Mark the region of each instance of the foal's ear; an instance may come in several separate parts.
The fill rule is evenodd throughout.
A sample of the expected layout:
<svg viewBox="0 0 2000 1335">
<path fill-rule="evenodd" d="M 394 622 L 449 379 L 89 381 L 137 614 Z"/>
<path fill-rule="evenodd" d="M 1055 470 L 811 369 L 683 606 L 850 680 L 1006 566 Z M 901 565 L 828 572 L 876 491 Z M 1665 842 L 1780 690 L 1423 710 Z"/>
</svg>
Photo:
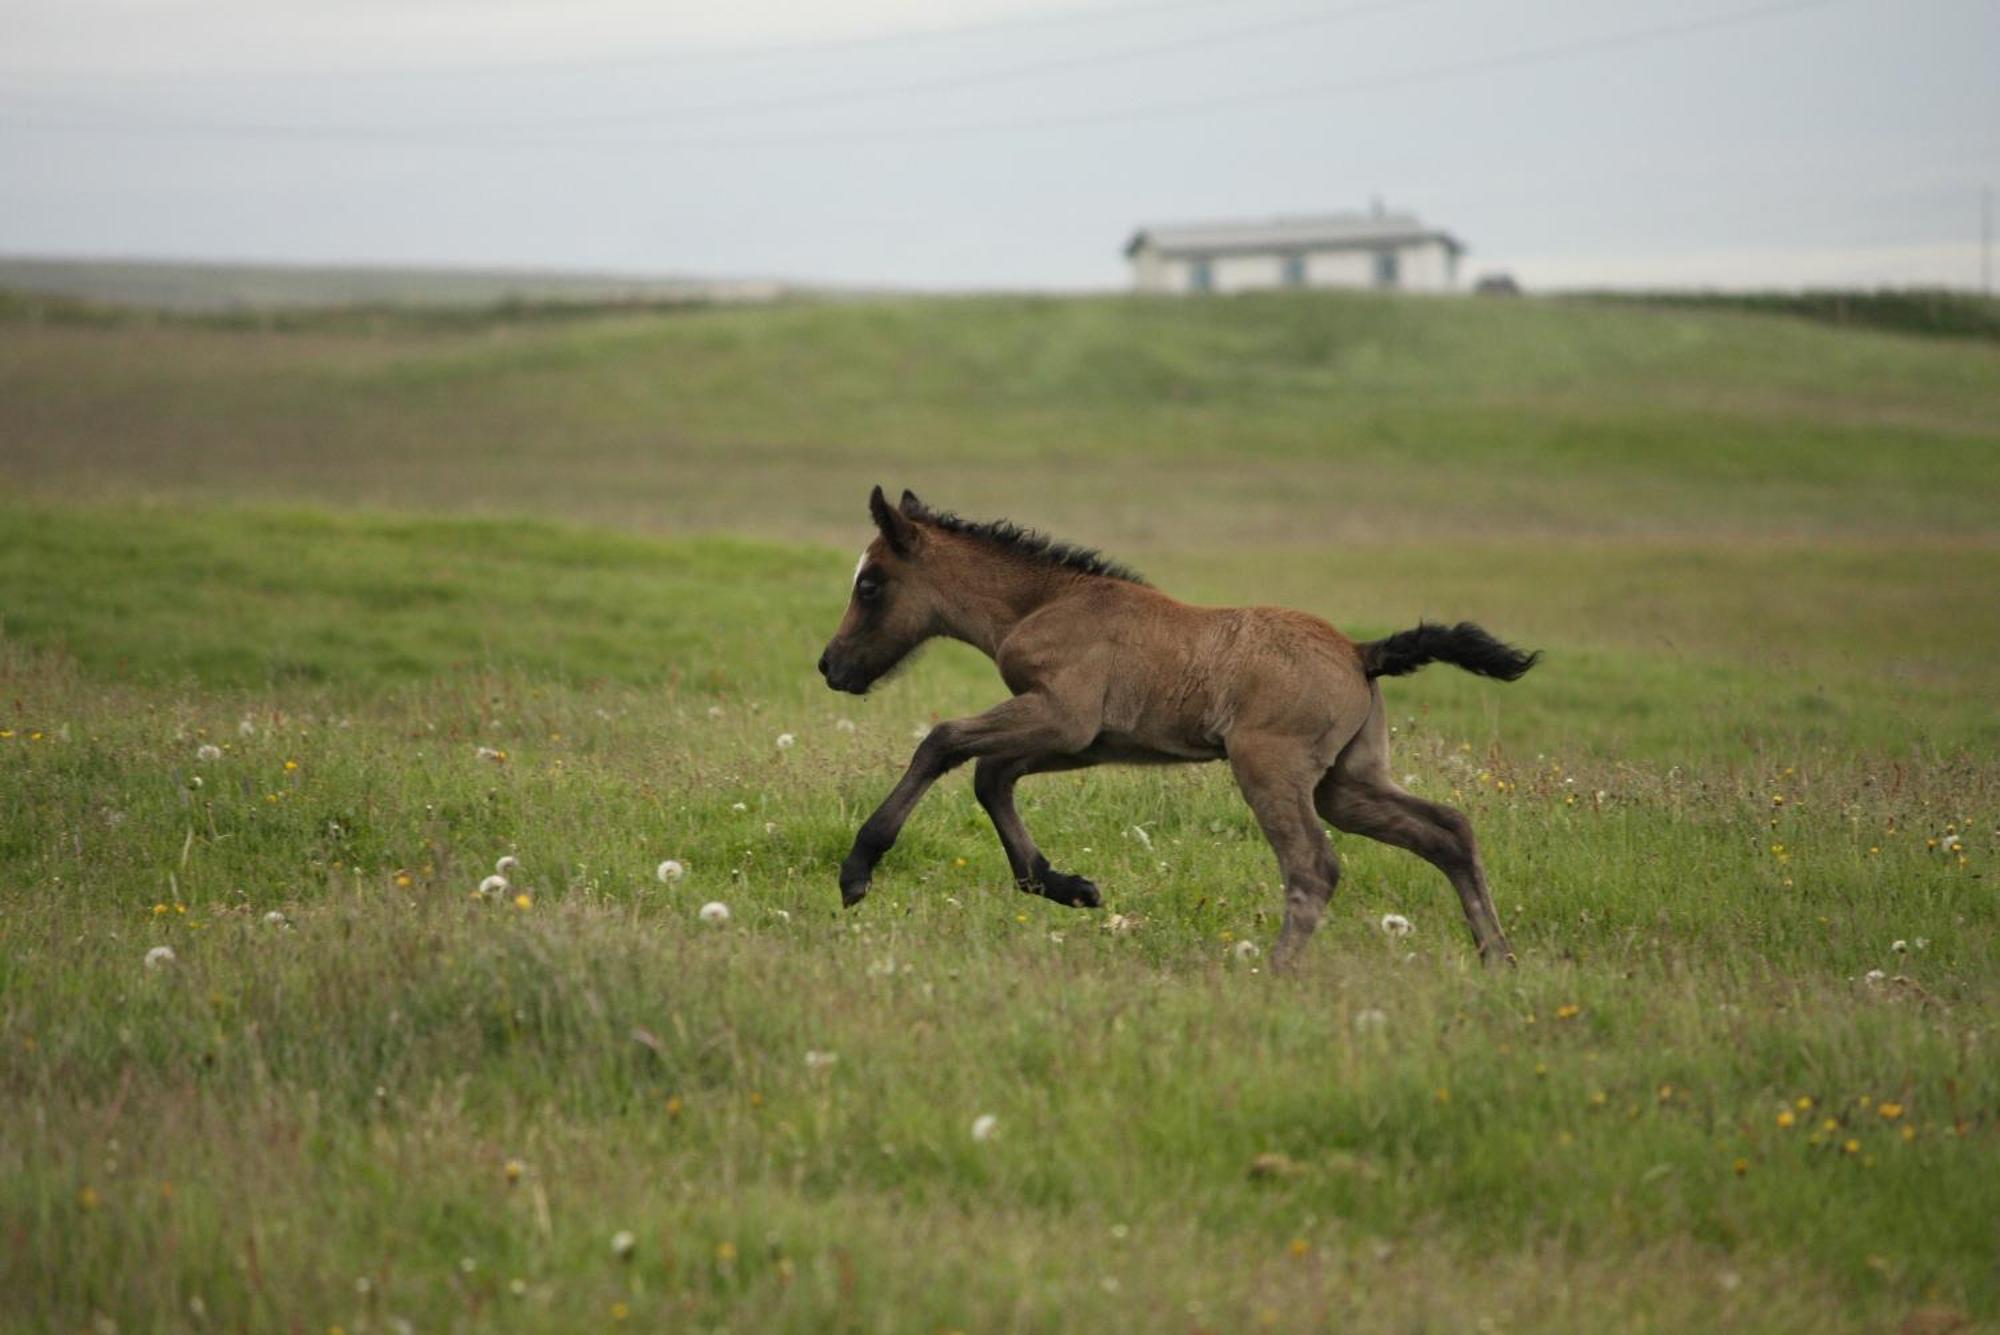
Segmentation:
<svg viewBox="0 0 2000 1335">
<path fill-rule="evenodd" d="M 926 512 L 926 507 L 913 491 L 906 489 L 902 494 L 899 506 L 902 513 L 913 520 L 922 518 Z"/>
<path fill-rule="evenodd" d="M 913 552 L 918 540 L 917 527 L 910 519 L 890 506 L 879 484 L 872 490 L 869 502 L 871 513 L 886 543 L 897 555 L 907 557 Z"/>
</svg>

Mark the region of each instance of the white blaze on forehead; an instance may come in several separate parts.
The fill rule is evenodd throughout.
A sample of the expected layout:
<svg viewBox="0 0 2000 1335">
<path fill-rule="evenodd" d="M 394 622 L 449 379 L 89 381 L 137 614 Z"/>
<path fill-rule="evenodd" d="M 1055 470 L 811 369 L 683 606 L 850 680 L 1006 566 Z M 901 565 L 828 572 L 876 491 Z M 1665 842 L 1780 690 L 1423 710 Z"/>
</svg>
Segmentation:
<svg viewBox="0 0 2000 1335">
<path fill-rule="evenodd" d="M 868 561 L 869 551 L 865 548 L 857 561 L 850 587 L 858 584 L 859 578 Z"/>
</svg>

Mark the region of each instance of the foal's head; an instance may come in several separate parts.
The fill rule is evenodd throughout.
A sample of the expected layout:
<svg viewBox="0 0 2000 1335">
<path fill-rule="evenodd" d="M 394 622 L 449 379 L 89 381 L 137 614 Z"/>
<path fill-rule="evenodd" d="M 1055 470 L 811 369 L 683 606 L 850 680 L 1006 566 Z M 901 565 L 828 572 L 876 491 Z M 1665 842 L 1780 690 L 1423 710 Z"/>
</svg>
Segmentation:
<svg viewBox="0 0 2000 1335">
<path fill-rule="evenodd" d="M 817 664 L 830 688 L 860 695 L 892 670 L 918 646 L 944 629 L 945 595 L 935 581 L 936 572 L 920 558 L 936 539 L 919 520 L 924 508 L 913 494 L 905 491 L 900 508 L 891 506 L 878 485 L 869 497 L 870 510 L 879 531 L 857 563 L 850 601 L 839 626 Z"/>
</svg>

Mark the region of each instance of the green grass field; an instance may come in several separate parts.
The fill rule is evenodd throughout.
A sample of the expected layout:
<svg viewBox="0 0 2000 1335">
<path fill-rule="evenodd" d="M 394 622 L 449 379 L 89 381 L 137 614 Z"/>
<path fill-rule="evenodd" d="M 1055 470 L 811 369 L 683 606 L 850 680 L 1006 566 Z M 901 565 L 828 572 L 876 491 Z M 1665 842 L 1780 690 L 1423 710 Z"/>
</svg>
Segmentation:
<svg viewBox="0 0 2000 1335">
<path fill-rule="evenodd" d="M 1950 1329 L 2000 1320 L 2000 1067 L 1991 1054 L 2000 950 L 1993 872 L 2000 822 L 2000 348 L 1714 311 L 1321 296 L 1207 301 L 974 299 L 475 321 L 299 316 L 282 330 L 0 319 L 0 1325 L 21 1329 L 1235 1330 Z M 1402 853 L 1344 838 L 1341 895 L 1295 976 L 1261 968 L 1281 908 L 1272 859 L 1220 767 L 1047 776 L 1023 784 L 1023 813 L 1055 862 L 1104 886 L 1107 910 L 1085 915 L 1020 895 L 963 774 L 933 791 L 856 911 L 840 910 L 834 868 L 925 726 L 999 698 L 990 665 L 950 645 L 866 701 L 825 692 L 811 664 L 839 616 L 875 481 L 1103 546 L 1192 601 L 1301 605 L 1358 634 L 1465 615 L 1549 657 L 1512 687 L 1436 668 L 1386 687 L 1405 781 L 1472 814 L 1520 967 L 1480 971 L 1443 877 Z M 478 893 L 502 855 L 519 859 L 504 892 Z"/>
</svg>

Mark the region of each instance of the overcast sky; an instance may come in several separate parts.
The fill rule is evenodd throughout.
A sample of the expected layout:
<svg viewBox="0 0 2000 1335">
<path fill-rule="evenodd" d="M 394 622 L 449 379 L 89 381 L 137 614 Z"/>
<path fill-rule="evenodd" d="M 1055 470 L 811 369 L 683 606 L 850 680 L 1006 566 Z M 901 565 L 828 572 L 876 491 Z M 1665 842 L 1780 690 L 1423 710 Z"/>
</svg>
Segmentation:
<svg viewBox="0 0 2000 1335">
<path fill-rule="evenodd" d="M 867 0 L 654 4 L 585 0 L 0 0 L 0 253 L 565 268 L 941 287 L 1110 287 L 1127 281 L 1119 248 L 1136 224 L 1363 209 L 1376 196 L 1466 240 L 1468 273 L 1507 268 L 1532 283 L 1767 285 L 1980 282 L 1980 190 L 2000 183 L 2000 0 Z"/>
</svg>

